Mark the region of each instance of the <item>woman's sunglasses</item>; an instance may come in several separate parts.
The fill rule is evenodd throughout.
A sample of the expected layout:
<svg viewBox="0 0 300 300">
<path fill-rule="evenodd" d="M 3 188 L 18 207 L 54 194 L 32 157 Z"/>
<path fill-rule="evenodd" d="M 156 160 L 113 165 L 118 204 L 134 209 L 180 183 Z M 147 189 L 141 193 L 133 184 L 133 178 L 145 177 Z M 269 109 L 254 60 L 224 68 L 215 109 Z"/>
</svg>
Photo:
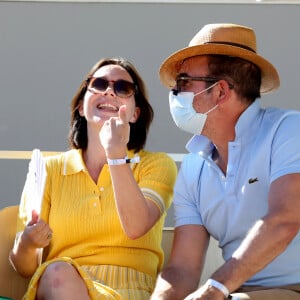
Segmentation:
<svg viewBox="0 0 300 300">
<path fill-rule="evenodd" d="M 124 80 L 118 80 L 114 81 L 105 79 L 106 78 L 98 77 L 91 77 L 87 79 L 87 89 L 92 92 L 95 93 L 102 93 L 106 91 L 109 85 L 111 87 L 116 95 L 123 98 L 127 98 L 135 94 L 136 90 L 136 86 L 134 83 Z"/>
</svg>

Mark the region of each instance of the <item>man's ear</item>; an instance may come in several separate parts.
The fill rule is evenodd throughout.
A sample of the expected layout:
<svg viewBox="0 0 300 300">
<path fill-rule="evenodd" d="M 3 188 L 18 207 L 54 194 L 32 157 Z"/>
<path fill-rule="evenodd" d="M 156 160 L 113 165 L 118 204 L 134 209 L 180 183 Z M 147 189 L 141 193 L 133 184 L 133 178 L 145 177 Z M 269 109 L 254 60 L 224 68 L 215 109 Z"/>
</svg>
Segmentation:
<svg viewBox="0 0 300 300">
<path fill-rule="evenodd" d="M 225 80 L 220 80 L 218 86 L 218 104 L 220 104 L 224 102 L 228 99 L 230 91 L 230 88 L 228 82 Z"/>
<path fill-rule="evenodd" d="M 139 117 L 140 115 L 140 109 L 141 108 L 137 107 L 136 106 L 135 111 L 133 115 L 130 119 L 129 122 L 131 123 L 135 123 Z"/>
</svg>

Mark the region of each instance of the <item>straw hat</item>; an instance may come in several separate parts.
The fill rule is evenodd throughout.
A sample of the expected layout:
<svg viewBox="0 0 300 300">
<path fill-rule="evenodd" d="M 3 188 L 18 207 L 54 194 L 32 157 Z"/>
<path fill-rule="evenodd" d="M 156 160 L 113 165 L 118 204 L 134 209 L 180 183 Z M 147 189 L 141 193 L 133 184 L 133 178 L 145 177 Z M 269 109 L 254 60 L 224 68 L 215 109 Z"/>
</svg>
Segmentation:
<svg viewBox="0 0 300 300">
<path fill-rule="evenodd" d="M 161 82 L 168 88 L 174 88 L 176 76 L 181 63 L 186 59 L 195 56 L 212 54 L 232 56 L 238 57 L 244 59 L 253 63 L 259 67 L 261 71 L 261 75 L 262 79 L 260 92 L 263 94 L 271 92 L 278 88 L 280 84 L 279 76 L 274 66 L 265 59 L 256 53 L 256 37 L 253 29 L 244 26 L 233 24 L 209 24 L 203 27 L 193 38 L 190 42 L 188 47 L 182 49 L 174 53 L 163 62 L 160 68 L 159 74 Z"/>
</svg>

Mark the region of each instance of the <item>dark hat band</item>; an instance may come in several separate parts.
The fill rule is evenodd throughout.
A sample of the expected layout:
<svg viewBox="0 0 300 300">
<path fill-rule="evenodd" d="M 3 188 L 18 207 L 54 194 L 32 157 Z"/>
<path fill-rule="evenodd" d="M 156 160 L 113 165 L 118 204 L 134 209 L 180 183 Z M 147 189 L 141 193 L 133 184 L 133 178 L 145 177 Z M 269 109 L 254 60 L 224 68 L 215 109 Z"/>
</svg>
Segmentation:
<svg viewBox="0 0 300 300">
<path fill-rule="evenodd" d="M 257 52 L 255 51 L 251 48 L 247 46 L 236 43 L 226 42 L 217 42 L 213 41 L 215 42 L 207 42 L 203 44 L 215 44 L 228 45 L 237 47 L 245 49 L 255 53 Z"/>
</svg>

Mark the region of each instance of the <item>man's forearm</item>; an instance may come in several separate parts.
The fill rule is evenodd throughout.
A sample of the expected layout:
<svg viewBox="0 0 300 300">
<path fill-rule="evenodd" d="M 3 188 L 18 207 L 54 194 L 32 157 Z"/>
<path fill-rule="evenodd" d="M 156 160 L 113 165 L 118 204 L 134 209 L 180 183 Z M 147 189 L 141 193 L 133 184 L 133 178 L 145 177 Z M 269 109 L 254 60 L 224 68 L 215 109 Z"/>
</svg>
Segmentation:
<svg viewBox="0 0 300 300">
<path fill-rule="evenodd" d="M 239 248 L 234 253 L 231 259 L 229 260 L 212 275 L 213 278 L 222 283 L 231 291 L 233 291 L 271 262 L 275 258 L 283 252 L 291 240 L 292 239 L 291 232 L 295 231 L 288 225 L 274 223 L 271 219 L 266 218 L 257 222 L 251 230 Z"/>
<path fill-rule="evenodd" d="M 198 287 L 199 275 L 197 276 L 191 274 L 187 274 L 184 270 L 179 270 L 172 267 L 168 267 L 159 275 L 157 280 L 155 289 L 150 299 L 153 300 L 181 300 L 190 293 L 194 291 Z"/>
</svg>

